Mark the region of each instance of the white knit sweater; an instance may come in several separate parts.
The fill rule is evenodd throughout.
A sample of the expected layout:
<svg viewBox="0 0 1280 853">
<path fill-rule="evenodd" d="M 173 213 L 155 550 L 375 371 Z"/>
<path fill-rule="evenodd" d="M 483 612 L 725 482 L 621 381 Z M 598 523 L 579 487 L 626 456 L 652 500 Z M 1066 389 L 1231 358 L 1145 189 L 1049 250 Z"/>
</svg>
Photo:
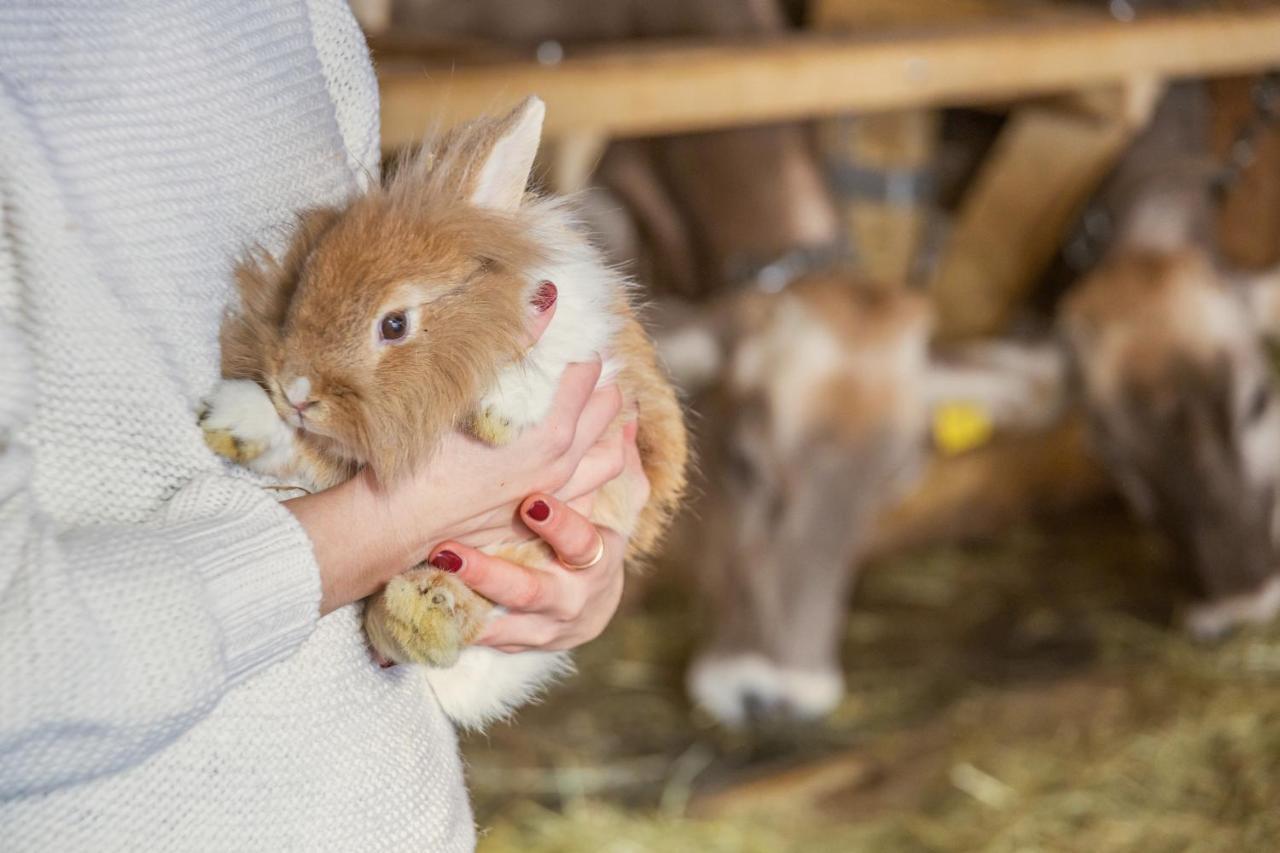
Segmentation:
<svg viewBox="0 0 1280 853">
<path fill-rule="evenodd" d="M 382 671 L 371 665 L 353 607 L 318 621 L 319 579 L 305 534 L 270 495 L 206 451 L 192 412 L 218 376 L 217 331 L 235 258 L 251 241 L 280 241 L 295 210 L 345 197 L 378 169 L 377 94 L 366 48 L 342 0 L 162 0 L 9 0 L 0 5 L 0 846 L 7 850 L 466 850 L 475 844 L 454 733 L 411 667 Z"/>
</svg>

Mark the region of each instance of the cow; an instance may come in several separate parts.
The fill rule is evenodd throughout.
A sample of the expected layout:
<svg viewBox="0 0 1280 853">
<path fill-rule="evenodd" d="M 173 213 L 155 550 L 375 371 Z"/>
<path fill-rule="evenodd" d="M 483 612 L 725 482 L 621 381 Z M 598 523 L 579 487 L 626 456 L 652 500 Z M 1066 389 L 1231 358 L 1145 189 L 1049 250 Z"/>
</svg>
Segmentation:
<svg viewBox="0 0 1280 853">
<path fill-rule="evenodd" d="M 1115 234 L 1105 257 L 1065 296 L 1059 322 L 1097 451 L 1136 513 L 1157 527 L 1169 541 L 1192 596 L 1183 621 L 1193 636 L 1212 640 L 1241 624 L 1269 621 L 1280 608 L 1280 507 L 1280 405 L 1266 339 L 1278 288 L 1275 276 L 1231 274 L 1214 263 L 1211 240 L 1211 168 L 1204 151 L 1203 93 L 1190 86 L 1173 91 L 1145 134 L 1122 161 L 1105 197 Z"/>
</svg>

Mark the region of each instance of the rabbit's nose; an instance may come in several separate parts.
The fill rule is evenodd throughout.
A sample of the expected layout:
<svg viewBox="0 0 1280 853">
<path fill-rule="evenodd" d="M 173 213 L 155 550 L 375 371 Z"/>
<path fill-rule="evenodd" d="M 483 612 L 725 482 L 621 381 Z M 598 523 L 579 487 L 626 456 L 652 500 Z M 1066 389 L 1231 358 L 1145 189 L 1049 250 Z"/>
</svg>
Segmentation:
<svg viewBox="0 0 1280 853">
<path fill-rule="evenodd" d="M 317 401 L 310 398 L 311 388 L 311 383 L 308 377 L 297 377 L 289 382 L 284 389 L 286 401 L 300 414 Z"/>
</svg>

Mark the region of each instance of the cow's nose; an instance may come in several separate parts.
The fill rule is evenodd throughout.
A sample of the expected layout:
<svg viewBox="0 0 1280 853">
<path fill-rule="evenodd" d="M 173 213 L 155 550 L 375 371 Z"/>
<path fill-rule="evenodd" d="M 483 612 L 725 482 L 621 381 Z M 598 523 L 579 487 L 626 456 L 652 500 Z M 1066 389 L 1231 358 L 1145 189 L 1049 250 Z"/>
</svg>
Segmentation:
<svg viewBox="0 0 1280 853">
<path fill-rule="evenodd" d="M 823 716 L 837 705 L 843 693 L 843 678 L 835 667 L 804 670 L 789 668 L 757 654 L 698 656 L 687 675 L 689 691 L 696 702 L 723 723 L 735 727 L 817 719 Z"/>
<path fill-rule="evenodd" d="M 795 717 L 788 703 L 784 698 L 777 696 L 765 696 L 755 690 L 747 689 L 741 695 L 740 700 L 742 707 L 742 717 L 749 725 L 758 726 L 791 722 Z"/>
</svg>

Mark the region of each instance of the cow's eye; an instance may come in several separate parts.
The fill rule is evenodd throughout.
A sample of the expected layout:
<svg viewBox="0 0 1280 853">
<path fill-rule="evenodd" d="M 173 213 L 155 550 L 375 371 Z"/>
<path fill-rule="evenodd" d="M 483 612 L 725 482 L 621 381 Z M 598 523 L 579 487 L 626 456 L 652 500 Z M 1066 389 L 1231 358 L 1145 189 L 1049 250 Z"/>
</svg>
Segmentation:
<svg viewBox="0 0 1280 853">
<path fill-rule="evenodd" d="M 1246 414 L 1246 422 L 1250 424 L 1260 421 L 1269 409 L 1273 398 L 1270 386 L 1263 382 L 1256 388 L 1250 398 Z"/>
<path fill-rule="evenodd" d="M 407 316 L 403 311 L 392 311 L 383 316 L 379 324 L 379 334 L 382 341 L 392 342 L 402 340 L 407 335 L 409 328 Z"/>
<path fill-rule="evenodd" d="M 755 461 L 741 446 L 731 445 L 727 449 L 726 454 L 727 472 L 734 481 L 741 484 L 750 484 L 758 478 L 758 468 Z"/>
</svg>

